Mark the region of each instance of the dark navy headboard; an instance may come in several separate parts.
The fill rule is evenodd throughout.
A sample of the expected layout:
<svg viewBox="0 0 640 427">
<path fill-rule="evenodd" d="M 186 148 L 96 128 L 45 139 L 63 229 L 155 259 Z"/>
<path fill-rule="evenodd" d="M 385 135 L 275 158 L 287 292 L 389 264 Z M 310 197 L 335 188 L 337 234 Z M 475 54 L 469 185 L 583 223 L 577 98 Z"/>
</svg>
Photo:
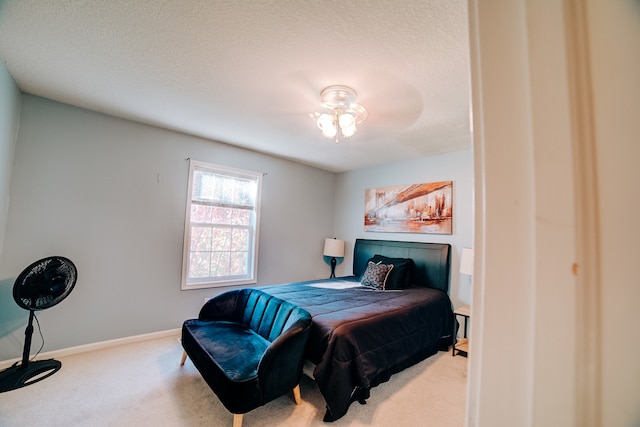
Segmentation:
<svg viewBox="0 0 640 427">
<path fill-rule="evenodd" d="M 393 258 L 412 258 L 416 266 L 412 275 L 412 285 L 439 289 L 448 293 L 450 278 L 450 256 L 451 248 L 450 244 L 394 241 L 356 239 L 353 262 L 353 274 L 359 277 L 364 273 L 369 259 L 377 254 Z"/>
</svg>

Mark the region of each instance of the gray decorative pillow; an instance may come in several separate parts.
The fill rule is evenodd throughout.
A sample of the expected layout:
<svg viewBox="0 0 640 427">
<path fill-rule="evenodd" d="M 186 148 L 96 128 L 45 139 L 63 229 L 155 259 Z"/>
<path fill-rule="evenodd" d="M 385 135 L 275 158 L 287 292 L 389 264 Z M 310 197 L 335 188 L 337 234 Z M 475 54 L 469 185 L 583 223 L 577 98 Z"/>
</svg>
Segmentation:
<svg viewBox="0 0 640 427">
<path fill-rule="evenodd" d="M 386 281 L 390 273 L 393 268 L 393 264 L 383 264 L 380 262 L 376 263 L 369 261 L 366 269 L 362 277 L 361 282 L 362 285 L 368 287 L 379 290 L 384 290 L 385 288 Z"/>
</svg>

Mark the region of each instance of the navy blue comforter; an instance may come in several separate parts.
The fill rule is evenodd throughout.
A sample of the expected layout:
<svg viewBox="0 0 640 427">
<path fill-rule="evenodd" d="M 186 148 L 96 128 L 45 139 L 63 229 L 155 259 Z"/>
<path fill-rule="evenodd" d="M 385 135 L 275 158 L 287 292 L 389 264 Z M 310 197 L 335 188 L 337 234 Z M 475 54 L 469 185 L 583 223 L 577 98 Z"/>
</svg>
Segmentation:
<svg viewBox="0 0 640 427">
<path fill-rule="evenodd" d="M 436 289 L 414 287 L 398 291 L 376 291 L 361 287 L 348 287 L 359 284 L 355 276 L 330 280 L 324 280 L 260 287 L 266 292 L 304 308 L 312 315 L 312 326 L 306 350 L 306 358 L 315 364 L 314 377 L 327 405 L 324 421 L 334 421 L 345 415 L 351 403 L 356 400 L 362 402 L 369 397 L 370 389 L 389 379 L 391 375 L 417 363 L 434 354 L 440 349 L 445 350 L 450 345 L 454 319 L 451 301 L 446 293 Z"/>
</svg>

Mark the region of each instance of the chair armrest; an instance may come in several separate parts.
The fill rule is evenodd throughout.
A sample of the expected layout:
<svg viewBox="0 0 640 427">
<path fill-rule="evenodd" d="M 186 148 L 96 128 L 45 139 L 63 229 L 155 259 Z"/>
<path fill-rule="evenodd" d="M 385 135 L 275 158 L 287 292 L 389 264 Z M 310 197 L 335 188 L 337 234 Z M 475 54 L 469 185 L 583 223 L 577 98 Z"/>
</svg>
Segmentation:
<svg viewBox="0 0 640 427">
<path fill-rule="evenodd" d="M 311 317 L 303 318 L 297 321 L 270 344 L 260 362 L 258 368 L 258 377 L 261 378 L 261 387 L 265 396 L 282 394 L 283 390 L 292 389 L 298 384 L 302 373 L 302 369 L 304 361 L 304 353 L 311 326 Z"/>
</svg>

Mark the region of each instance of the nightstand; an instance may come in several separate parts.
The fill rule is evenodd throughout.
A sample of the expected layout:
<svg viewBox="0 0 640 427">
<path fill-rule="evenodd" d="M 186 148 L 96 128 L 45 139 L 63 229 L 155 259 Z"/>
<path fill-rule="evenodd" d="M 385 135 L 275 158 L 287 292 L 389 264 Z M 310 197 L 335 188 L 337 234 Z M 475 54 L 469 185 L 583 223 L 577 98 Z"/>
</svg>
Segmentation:
<svg viewBox="0 0 640 427">
<path fill-rule="evenodd" d="M 464 357 L 468 355 L 468 351 L 469 345 L 467 334 L 468 334 L 468 322 L 471 316 L 470 311 L 470 305 L 465 305 L 454 310 L 454 320 L 457 320 L 458 316 L 464 317 L 464 337 L 458 340 L 457 338 L 456 323 L 458 322 L 454 322 L 453 331 L 453 337 L 452 356 L 455 356 L 457 351 L 460 353 L 464 353 Z"/>
</svg>

